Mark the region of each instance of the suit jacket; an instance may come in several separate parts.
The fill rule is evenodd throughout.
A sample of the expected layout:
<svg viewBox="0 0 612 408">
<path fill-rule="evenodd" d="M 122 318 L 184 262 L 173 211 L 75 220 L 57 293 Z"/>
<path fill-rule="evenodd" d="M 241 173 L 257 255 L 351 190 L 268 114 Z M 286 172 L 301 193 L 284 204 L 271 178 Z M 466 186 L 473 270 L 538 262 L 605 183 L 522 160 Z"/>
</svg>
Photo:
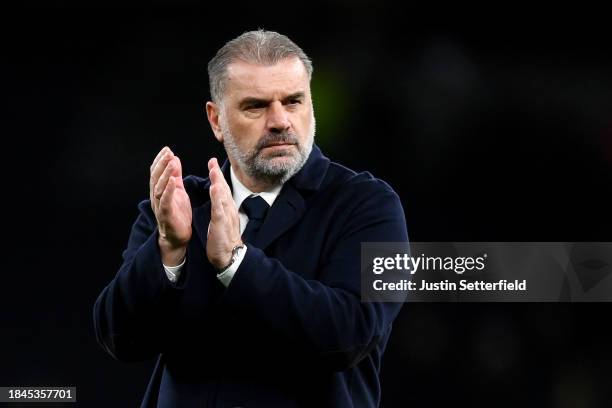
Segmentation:
<svg viewBox="0 0 612 408">
<path fill-rule="evenodd" d="M 256 240 L 251 245 L 227 289 L 219 281 L 205 254 L 208 224 L 210 220 L 209 180 L 191 176 L 183 179 L 193 207 L 193 234 L 188 246 L 185 266 L 178 282 L 171 283 L 165 275 L 157 242 L 156 220 L 147 199 L 139 204 L 140 213 L 134 223 L 119 271 L 98 297 L 94 307 L 94 326 L 98 342 L 113 357 L 123 362 L 158 358 L 141 407 L 376 407 L 380 400 L 379 369 L 393 321 L 402 305 L 397 303 L 361 303 L 360 298 L 360 248 L 362 242 L 408 241 L 403 210 L 399 198 L 389 185 L 366 172 L 357 173 L 328 160 L 315 145 L 304 167 L 285 184 L 267 215 Z M 227 160 L 221 169 L 229 183 L 229 164 Z"/>
</svg>

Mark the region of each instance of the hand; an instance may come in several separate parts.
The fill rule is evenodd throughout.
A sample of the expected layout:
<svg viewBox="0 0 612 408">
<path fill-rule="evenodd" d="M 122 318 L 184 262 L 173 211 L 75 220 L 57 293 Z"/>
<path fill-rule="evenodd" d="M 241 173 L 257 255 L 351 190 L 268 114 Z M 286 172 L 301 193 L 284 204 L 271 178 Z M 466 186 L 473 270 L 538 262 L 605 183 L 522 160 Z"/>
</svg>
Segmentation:
<svg viewBox="0 0 612 408">
<path fill-rule="evenodd" d="M 208 232 L 206 251 L 208 259 L 215 268 L 220 269 L 228 265 L 231 260 L 232 250 L 235 246 L 242 244 L 240 233 L 240 228 L 238 212 L 233 199 L 231 191 L 221 171 L 216 158 L 211 158 L 208 163 L 209 175 L 211 182 L 210 192 L 211 202 L 211 219 Z"/>
<path fill-rule="evenodd" d="M 180 264 L 185 256 L 187 246 L 192 234 L 192 211 L 190 201 L 183 184 L 182 177 L 182 169 L 180 160 L 168 147 L 164 147 L 157 155 L 150 168 L 150 195 L 151 205 L 157 221 L 159 236 L 158 242 L 161 252 L 163 265 L 172 266 Z"/>
</svg>

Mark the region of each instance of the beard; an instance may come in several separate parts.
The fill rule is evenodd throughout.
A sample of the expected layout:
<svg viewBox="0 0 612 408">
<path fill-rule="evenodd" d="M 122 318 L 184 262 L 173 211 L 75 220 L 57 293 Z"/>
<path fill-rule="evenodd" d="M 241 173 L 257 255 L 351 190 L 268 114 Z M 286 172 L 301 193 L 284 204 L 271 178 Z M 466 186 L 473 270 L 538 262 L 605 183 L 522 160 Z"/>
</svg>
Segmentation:
<svg viewBox="0 0 612 408">
<path fill-rule="evenodd" d="M 226 115 L 221 115 L 220 124 L 224 146 L 228 155 L 248 176 L 271 185 L 283 184 L 298 172 L 303 166 L 307 160 L 313 147 L 315 132 L 315 122 L 314 113 L 311 113 L 311 122 L 306 141 L 302 144 L 297 135 L 292 131 L 272 132 L 265 133 L 251 150 L 245 150 L 238 146 L 226 120 Z M 266 147 L 280 143 L 292 144 L 292 148 L 269 152 L 263 151 Z"/>
</svg>

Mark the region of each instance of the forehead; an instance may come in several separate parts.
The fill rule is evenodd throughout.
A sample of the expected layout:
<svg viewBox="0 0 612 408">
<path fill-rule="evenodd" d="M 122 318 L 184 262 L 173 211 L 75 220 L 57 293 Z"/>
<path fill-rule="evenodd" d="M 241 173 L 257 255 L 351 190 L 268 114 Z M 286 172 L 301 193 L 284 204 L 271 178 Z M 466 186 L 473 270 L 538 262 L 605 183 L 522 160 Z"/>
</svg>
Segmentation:
<svg viewBox="0 0 612 408">
<path fill-rule="evenodd" d="M 260 65 L 242 61 L 236 61 L 229 64 L 227 68 L 228 74 L 226 88 L 226 96 L 232 98 L 253 97 L 272 98 L 291 94 L 299 91 L 307 93 L 309 84 L 308 75 L 303 64 L 297 57 L 280 60 L 277 64 L 269 66 Z"/>
</svg>

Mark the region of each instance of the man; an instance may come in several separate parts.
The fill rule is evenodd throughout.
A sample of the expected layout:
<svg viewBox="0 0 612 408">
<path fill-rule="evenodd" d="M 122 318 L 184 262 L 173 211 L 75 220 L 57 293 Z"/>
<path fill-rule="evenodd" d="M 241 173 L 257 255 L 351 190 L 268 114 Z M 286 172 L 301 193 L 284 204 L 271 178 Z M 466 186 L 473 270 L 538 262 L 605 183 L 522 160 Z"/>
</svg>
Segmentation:
<svg viewBox="0 0 612 408">
<path fill-rule="evenodd" d="M 326 158 L 314 144 L 315 124 L 310 90 L 311 62 L 300 48 L 283 35 L 260 30 L 246 33 L 224 45 L 208 65 L 212 101 L 206 104 L 207 117 L 217 140 L 223 143 L 229 158 L 221 168 L 214 157 L 208 162 L 209 178 L 183 177 L 180 159 L 166 146 L 151 164 L 150 199 L 139 203 L 140 214 L 134 224 L 119 272 L 98 297 L 94 307 L 95 330 L 99 343 L 117 360 L 134 361 L 159 356 L 142 407 L 373 407 L 380 403 L 379 371 L 381 359 L 399 304 L 360 302 L 360 246 L 363 241 L 408 241 L 405 220 L 399 198 L 388 185 L 366 173 L 356 173 Z"/>
</svg>

